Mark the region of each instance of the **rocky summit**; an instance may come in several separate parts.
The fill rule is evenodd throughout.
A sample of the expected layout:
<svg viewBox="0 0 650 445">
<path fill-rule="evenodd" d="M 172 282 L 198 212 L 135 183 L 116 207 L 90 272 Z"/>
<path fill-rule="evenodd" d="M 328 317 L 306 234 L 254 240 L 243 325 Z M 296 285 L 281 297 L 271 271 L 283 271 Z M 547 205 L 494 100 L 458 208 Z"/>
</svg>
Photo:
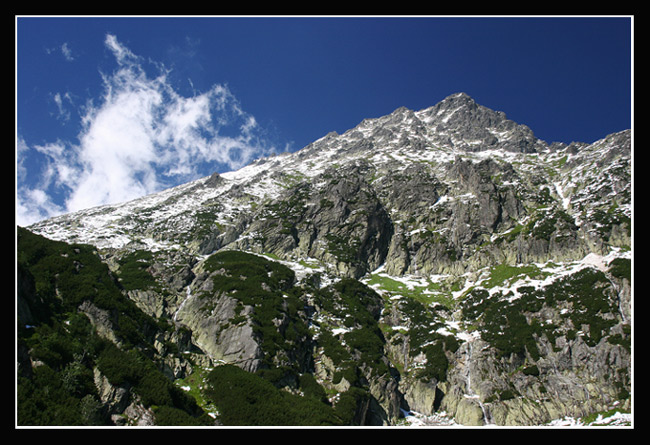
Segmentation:
<svg viewBox="0 0 650 445">
<path fill-rule="evenodd" d="M 258 160 L 240 170 L 211 176 L 126 203 L 103 206 L 57 217 L 18 230 L 18 423 L 22 425 L 401 425 L 508 426 L 632 424 L 632 229 L 631 133 L 628 129 L 592 143 L 547 143 L 535 137 L 533 131 L 459 92 L 420 112 L 401 108 L 386 116 L 366 120 L 342 134 L 330 133 L 298 151 Z"/>
</svg>

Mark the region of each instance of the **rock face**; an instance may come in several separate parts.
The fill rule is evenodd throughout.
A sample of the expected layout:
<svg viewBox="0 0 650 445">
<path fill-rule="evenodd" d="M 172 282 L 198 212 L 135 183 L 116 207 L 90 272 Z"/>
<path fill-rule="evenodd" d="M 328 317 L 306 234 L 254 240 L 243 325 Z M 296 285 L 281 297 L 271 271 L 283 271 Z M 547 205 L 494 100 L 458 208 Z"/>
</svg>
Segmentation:
<svg viewBox="0 0 650 445">
<path fill-rule="evenodd" d="M 194 342 L 208 355 L 214 359 L 236 364 L 248 371 L 254 371 L 258 369 L 261 352 L 259 346 L 254 339 L 252 326 L 245 322 L 232 326 L 229 321 L 235 317 L 235 309 L 237 305 L 237 300 L 226 295 L 216 295 L 203 301 L 190 295 L 176 315 L 176 321 L 185 325 L 194 333 Z M 210 305 L 213 309 L 207 315 L 201 314 L 206 304 Z M 244 309 L 242 315 L 250 315 L 251 307 Z"/>
<path fill-rule="evenodd" d="M 408 410 L 426 416 L 448 415 L 456 424 L 537 425 L 568 416 L 579 417 L 616 407 L 629 410 L 631 383 L 631 131 L 609 135 L 595 143 L 549 144 L 536 138 L 530 128 L 508 120 L 503 112 L 489 110 L 460 92 L 421 112 L 401 108 L 386 116 L 366 120 L 343 134 L 331 133 L 295 153 L 260 160 L 239 171 L 219 174 L 118 206 L 96 208 L 42 222 L 29 228 L 50 238 L 92 244 L 110 267 L 126 294 L 146 315 L 173 323 L 177 333 L 161 335 L 157 351 L 170 341 L 193 351 L 194 362 L 232 363 L 252 373 L 271 376 L 275 385 L 300 394 L 302 375 L 311 374 L 330 395 L 332 407 L 355 399 L 354 420 L 361 424 L 395 424 Z M 23 269 L 19 275 L 21 319 L 34 321 L 38 300 Z M 109 339 L 110 317 L 87 302 L 80 308 Z M 174 358 L 165 363 L 166 374 L 177 377 L 191 369 Z"/>
<path fill-rule="evenodd" d="M 386 257 L 393 230 L 390 217 L 367 180 L 368 166 L 355 164 L 338 170 L 329 169 L 314 179 L 325 184 L 317 189 L 310 184 L 302 183 L 290 188 L 277 200 L 266 205 L 253 216 L 251 224 L 245 233 L 244 241 L 234 244 L 239 248 L 271 253 L 283 257 L 310 257 L 330 266 L 336 274 L 358 278 L 381 265 Z"/>
</svg>

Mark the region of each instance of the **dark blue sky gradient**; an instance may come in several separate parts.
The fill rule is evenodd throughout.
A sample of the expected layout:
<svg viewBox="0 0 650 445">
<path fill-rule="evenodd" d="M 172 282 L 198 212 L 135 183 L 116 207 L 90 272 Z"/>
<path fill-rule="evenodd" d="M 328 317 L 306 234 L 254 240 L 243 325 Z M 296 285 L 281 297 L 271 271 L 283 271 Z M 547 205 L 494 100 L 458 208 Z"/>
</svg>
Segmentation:
<svg viewBox="0 0 650 445">
<path fill-rule="evenodd" d="M 415 110 L 434 105 L 448 95 L 464 90 L 480 104 L 505 112 L 512 119 L 531 127 L 537 136 L 548 141 L 578 141 L 591 142 L 611 132 L 631 127 L 631 30 L 629 17 L 581 18 L 210 18 L 23 18 L 18 24 L 18 104 L 31 112 L 42 107 L 48 92 L 66 89 L 91 96 L 100 83 L 99 70 L 114 63 L 102 44 L 106 33 L 112 33 L 134 53 L 171 67 L 180 92 L 191 95 L 190 78 L 196 90 L 207 90 L 213 83 L 227 84 L 247 111 L 276 131 L 278 139 L 292 142 L 298 149 L 332 130 L 343 132 L 365 118 L 382 116 L 403 105 Z M 65 43 L 78 55 L 72 64 L 46 57 L 43 50 Z M 47 123 L 40 119 L 30 126 L 29 116 L 20 115 L 19 126 L 32 133 Z M 49 130 L 44 137 L 56 137 L 56 129 Z"/>
<path fill-rule="evenodd" d="M 469 17 L 361 18 L 357 17 L 177 18 L 46 18 L 18 17 L 16 21 L 16 134 L 29 146 L 65 141 L 74 145 L 82 127 L 80 119 L 89 105 L 99 106 L 105 84 L 102 79 L 116 70 L 116 59 L 104 43 L 108 33 L 141 59 L 148 75 L 153 78 L 164 69 L 176 92 L 185 97 L 203 93 L 215 85 L 226 85 L 243 110 L 256 120 L 269 142 L 296 151 L 331 131 L 344 132 L 366 118 L 380 117 L 402 106 L 415 110 L 432 106 L 452 93 L 466 92 L 480 104 L 504 112 L 512 120 L 529 126 L 538 137 L 548 142 L 593 142 L 609 134 L 632 127 L 632 17 Z M 63 120 L 53 95 L 67 95 L 64 103 L 67 119 Z M 24 159 L 28 173 L 39 174 L 38 159 Z M 65 59 L 63 49 L 70 50 L 70 59 Z"/>
</svg>

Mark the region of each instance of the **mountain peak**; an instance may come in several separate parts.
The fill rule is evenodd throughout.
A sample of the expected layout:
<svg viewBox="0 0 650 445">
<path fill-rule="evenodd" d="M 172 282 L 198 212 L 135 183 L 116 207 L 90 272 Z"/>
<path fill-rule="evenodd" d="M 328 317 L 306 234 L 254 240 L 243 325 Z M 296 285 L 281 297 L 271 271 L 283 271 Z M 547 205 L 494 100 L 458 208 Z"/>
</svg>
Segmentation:
<svg viewBox="0 0 650 445">
<path fill-rule="evenodd" d="M 459 92 L 445 98 L 437 104 L 418 113 L 419 117 L 436 133 L 439 139 L 444 139 L 455 148 L 465 151 L 482 151 L 490 149 L 500 149 L 505 151 L 530 153 L 545 149 L 546 144 L 536 138 L 528 126 L 509 120 L 504 112 L 494 110 L 479 104 L 471 97 L 467 93 Z"/>
<path fill-rule="evenodd" d="M 476 101 L 470 96 L 467 93 L 461 92 L 447 96 L 435 105 L 429 108 L 444 109 L 456 109 L 462 107 L 469 107 L 474 110 L 478 105 Z"/>
<path fill-rule="evenodd" d="M 464 92 L 460 92 L 453 94 L 446 97 L 442 102 L 449 101 L 459 101 L 470 102 L 475 103 L 474 99 Z"/>
<path fill-rule="evenodd" d="M 336 152 L 336 157 L 365 152 L 370 156 L 376 154 L 377 150 L 394 152 L 403 148 L 414 148 L 419 152 L 433 148 L 461 152 L 479 152 L 489 150 L 499 150 L 507 152 L 534 153 L 548 150 L 547 143 L 537 139 L 529 127 L 509 120 L 504 112 L 494 110 L 479 104 L 465 92 L 459 92 L 448 96 L 433 106 L 416 112 L 402 105 L 390 113 L 379 117 L 364 119 L 356 126 L 341 134 L 329 134 L 300 150 L 300 158 L 325 151 Z"/>
</svg>

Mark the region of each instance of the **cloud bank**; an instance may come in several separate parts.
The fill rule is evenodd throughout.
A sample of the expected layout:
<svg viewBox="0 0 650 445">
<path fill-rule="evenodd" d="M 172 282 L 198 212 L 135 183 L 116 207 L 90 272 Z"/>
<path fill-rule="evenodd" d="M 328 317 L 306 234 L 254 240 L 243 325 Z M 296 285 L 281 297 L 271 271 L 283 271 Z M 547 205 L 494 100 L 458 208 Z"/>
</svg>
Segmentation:
<svg viewBox="0 0 650 445">
<path fill-rule="evenodd" d="M 100 205 L 126 201 L 218 171 L 238 169 L 258 157 L 273 154 L 277 150 L 261 137 L 262 132 L 254 117 L 244 111 L 226 86 L 214 84 L 208 91 L 183 98 L 171 85 L 164 67 L 157 64 L 154 77 L 147 74 L 144 59 L 134 54 L 112 35 L 107 35 L 104 43 L 116 59 L 117 69 L 109 75 L 102 75 L 104 89 L 99 105 L 89 103 L 84 110 L 79 134 L 75 143 L 58 141 L 43 145 L 29 147 L 19 136 L 17 144 L 17 224 L 26 225 L 51 216 Z"/>
</svg>

